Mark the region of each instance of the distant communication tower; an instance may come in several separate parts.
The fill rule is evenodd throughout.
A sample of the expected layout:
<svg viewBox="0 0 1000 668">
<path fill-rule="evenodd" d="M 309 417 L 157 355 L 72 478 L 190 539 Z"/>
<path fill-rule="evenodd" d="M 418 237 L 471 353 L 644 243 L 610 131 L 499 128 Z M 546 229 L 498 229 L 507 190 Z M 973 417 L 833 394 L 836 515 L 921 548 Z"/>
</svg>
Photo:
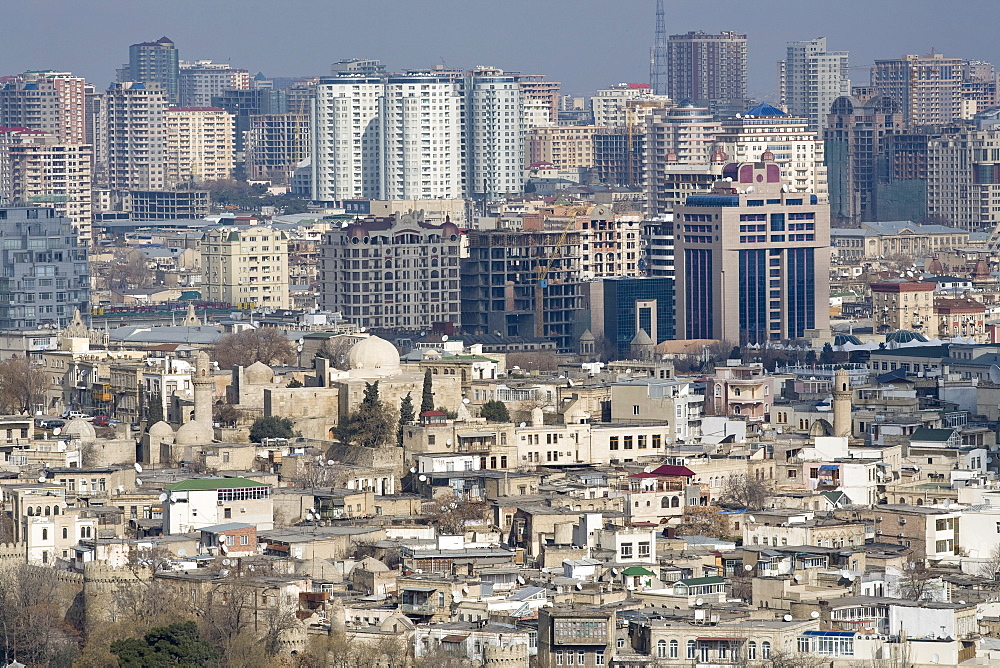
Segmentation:
<svg viewBox="0 0 1000 668">
<path fill-rule="evenodd" d="M 654 95 L 667 95 L 667 39 L 665 23 L 664 0 L 657 0 L 656 11 L 656 23 L 654 44 L 650 51 L 650 84 Z"/>
</svg>

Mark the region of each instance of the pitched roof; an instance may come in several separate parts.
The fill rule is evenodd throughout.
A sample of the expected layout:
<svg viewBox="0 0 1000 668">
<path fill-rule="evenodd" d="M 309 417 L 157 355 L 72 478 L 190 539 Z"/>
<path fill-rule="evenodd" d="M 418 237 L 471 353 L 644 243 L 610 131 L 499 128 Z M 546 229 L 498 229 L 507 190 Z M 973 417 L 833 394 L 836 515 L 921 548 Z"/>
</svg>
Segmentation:
<svg viewBox="0 0 1000 668">
<path fill-rule="evenodd" d="M 944 442 L 949 440 L 954 434 L 954 430 L 950 429 L 917 428 L 911 436 L 911 441 L 931 441 Z"/>
<path fill-rule="evenodd" d="M 662 465 L 652 471 L 652 473 L 661 476 L 693 476 L 696 474 L 692 470 L 685 466 L 677 465 Z"/>
<path fill-rule="evenodd" d="M 787 113 L 767 103 L 762 103 L 743 113 L 743 116 L 788 116 Z"/>
<path fill-rule="evenodd" d="M 652 571 L 640 566 L 630 566 L 632 567 L 625 568 L 622 572 L 623 575 L 630 576 L 650 576 L 655 575 Z"/>
</svg>

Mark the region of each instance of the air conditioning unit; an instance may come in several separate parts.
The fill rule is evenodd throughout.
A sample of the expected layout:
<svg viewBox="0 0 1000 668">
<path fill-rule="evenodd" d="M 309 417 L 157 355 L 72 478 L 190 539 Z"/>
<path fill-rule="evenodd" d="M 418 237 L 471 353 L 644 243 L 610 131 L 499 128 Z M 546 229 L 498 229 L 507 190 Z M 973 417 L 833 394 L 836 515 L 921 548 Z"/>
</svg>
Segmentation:
<svg viewBox="0 0 1000 668">
<path fill-rule="evenodd" d="M 884 532 L 880 529 L 876 530 L 876 532 L 877 535 L 882 535 L 883 533 Z"/>
<path fill-rule="evenodd" d="M 224 502 L 222 500 L 218 500 L 217 503 L 218 506 L 223 506 Z"/>
</svg>

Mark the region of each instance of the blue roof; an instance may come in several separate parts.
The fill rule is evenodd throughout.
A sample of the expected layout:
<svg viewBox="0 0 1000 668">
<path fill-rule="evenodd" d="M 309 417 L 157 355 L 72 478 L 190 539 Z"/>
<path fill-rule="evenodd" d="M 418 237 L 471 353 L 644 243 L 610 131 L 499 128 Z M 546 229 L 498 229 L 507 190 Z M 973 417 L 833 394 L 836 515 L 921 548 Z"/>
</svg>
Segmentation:
<svg viewBox="0 0 1000 668">
<path fill-rule="evenodd" d="M 810 636 L 840 637 L 854 637 L 857 632 L 832 631 L 812 630 L 803 631 L 803 635 Z"/>
<path fill-rule="evenodd" d="M 825 464 L 827 465 L 822 465 L 820 468 L 821 471 L 838 470 L 840 466 L 833 464 Z"/>
<path fill-rule="evenodd" d="M 766 103 L 762 103 L 743 113 L 743 116 L 788 116 L 788 114 L 773 106 Z"/>
</svg>

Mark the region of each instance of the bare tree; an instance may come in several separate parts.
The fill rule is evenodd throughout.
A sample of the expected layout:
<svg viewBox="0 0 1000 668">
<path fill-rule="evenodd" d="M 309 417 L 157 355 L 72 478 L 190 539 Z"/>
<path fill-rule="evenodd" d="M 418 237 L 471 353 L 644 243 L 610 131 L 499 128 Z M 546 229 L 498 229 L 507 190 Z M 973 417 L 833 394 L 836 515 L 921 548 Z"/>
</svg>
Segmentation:
<svg viewBox="0 0 1000 668">
<path fill-rule="evenodd" d="M 214 347 L 214 357 L 221 369 L 228 369 L 235 365 L 247 367 L 259 361 L 265 364 L 289 364 L 295 361 L 295 348 L 282 331 L 274 328 L 258 328 L 246 330 L 223 337 Z"/>
<path fill-rule="evenodd" d="M 49 385 L 49 376 L 26 357 L 13 357 L 0 363 L 0 406 L 5 412 L 32 413 L 37 405 L 45 404 L 45 393 Z"/>
<path fill-rule="evenodd" d="M 508 354 L 506 360 L 506 364 L 508 371 L 512 369 L 516 366 L 521 370 L 526 372 L 535 371 L 552 371 L 557 369 L 558 363 L 558 356 L 555 350 L 544 350 L 524 352 L 513 352 Z"/>
<path fill-rule="evenodd" d="M 721 514 L 719 506 L 687 506 L 684 510 L 680 523 L 676 525 L 677 533 L 681 535 L 703 535 L 715 537 L 723 537 L 729 533 L 729 524 L 727 519 Z"/>
<path fill-rule="evenodd" d="M 102 273 L 107 282 L 107 286 L 112 289 L 126 290 L 146 287 L 152 283 L 153 274 L 148 265 L 148 261 L 141 252 L 133 249 L 120 249 L 114 252 L 112 260 L 104 269 Z"/>
<path fill-rule="evenodd" d="M 851 668 L 913 668 L 914 664 L 911 658 L 910 646 L 907 641 L 893 643 L 879 643 L 875 648 L 870 659 L 857 661 L 850 663 Z"/>
<path fill-rule="evenodd" d="M 341 370 L 348 370 L 349 365 L 347 360 L 350 350 L 357 340 L 354 337 L 343 335 L 333 336 L 325 340 L 317 352 L 317 355 L 328 359 L 332 367 Z"/>
<path fill-rule="evenodd" d="M 1000 544 L 996 544 L 991 551 L 986 562 L 980 565 L 979 572 L 980 577 L 993 581 L 997 579 L 997 574 L 1000 573 Z"/>
<path fill-rule="evenodd" d="M 75 635 L 66 621 L 67 608 L 62 606 L 58 582 L 51 574 L 51 569 L 24 564 L 5 566 L 0 573 L 0 649 L 6 662 L 16 659 L 22 663 L 33 666 L 69 665 L 76 650 Z"/>
<path fill-rule="evenodd" d="M 744 474 L 731 474 L 726 480 L 720 498 L 724 504 L 737 506 L 751 510 L 761 510 L 769 497 L 773 494 L 773 490 L 767 481 Z"/>
<path fill-rule="evenodd" d="M 935 577 L 923 562 L 909 562 L 904 570 L 898 584 L 900 596 L 909 600 L 919 601 L 929 597 L 934 587 Z"/>
<path fill-rule="evenodd" d="M 489 525 L 491 514 L 491 507 L 487 502 L 457 501 L 439 505 L 429 517 L 428 522 L 436 527 L 440 533 L 457 535 L 465 532 L 467 525 Z"/>
</svg>

